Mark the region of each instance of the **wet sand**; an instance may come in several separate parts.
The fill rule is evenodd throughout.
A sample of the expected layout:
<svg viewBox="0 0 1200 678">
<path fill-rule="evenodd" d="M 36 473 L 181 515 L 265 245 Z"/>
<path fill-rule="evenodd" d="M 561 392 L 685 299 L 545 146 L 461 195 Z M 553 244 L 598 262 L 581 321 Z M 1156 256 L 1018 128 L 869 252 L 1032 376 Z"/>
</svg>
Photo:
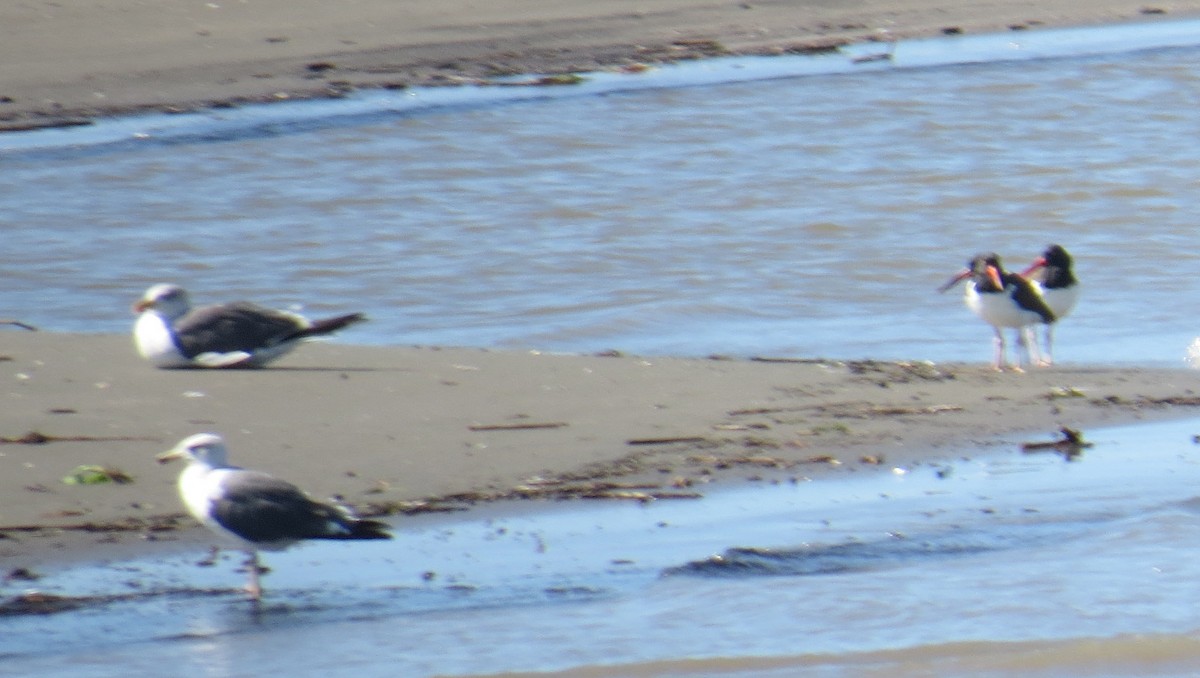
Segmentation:
<svg viewBox="0 0 1200 678">
<path fill-rule="evenodd" d="M 631 356 L 576 356 L 454 348 L 349 346 L 336 343 L 310 343 L 269 369 L 240 371 L 161 371 L 140 361 L 126 336 L 56 334 L 0 329 L 0 559 L 1 572 L 105 554 L 116 548 L 147 548 L 146 541 L 204 540 L 206 533 L 183 516 L 174 485 L 180 466 L 156 466 L 153 456 L 191 433 L 210 430 L 227 436 L 233 462 L 284 476 L 319 497 L 337 496 L 370 515 L 461 509 L 503 499 L 640 501 L 687 500 L 736 482 L 784 482 L 936 464 L 974 450 L 1019 455 L 1021 441 L 1055 441 L 1060 425 L 1079 429 L 1193 414 L 1200 402 L 1200 371 L 1062 365 L 1024 373 L 996 373 L 981 364 L 646 358 Z M 62 480 L 80 465 L 100 466 L 129 481 L 70 485 Z"/>
<path fill-rule="evenodd" d="M 397 3 L 386 0 L 356 0 L 339 4 L 320 0 L 218 0 L 213 2 L 117 0 L 62 3 L 41 1 L 0 4 L 3 58 L 0 62 L 0 130 L 83 123 L 96 116 L 146 110 L 177 111 L 225 107 L 242 103 L 339 96 L 359 88 L 472 83 L 515 74 L 563 74 L 609 69 L 637 69 L 658 63 L 731 54 L 775 54 L 826 50 L 853 42 L 1183 18 L 1200 14 L 1200 0 L 1147 3 L 1124 0 L 1047 0 L 998 3 L 981 0 L 870 0 L 861 3 L 658 0 L 634 3 L 623 0 L 565 3 L 508 0 L 480 3 L 456 0 L 434 3 Z"/>
</svg>

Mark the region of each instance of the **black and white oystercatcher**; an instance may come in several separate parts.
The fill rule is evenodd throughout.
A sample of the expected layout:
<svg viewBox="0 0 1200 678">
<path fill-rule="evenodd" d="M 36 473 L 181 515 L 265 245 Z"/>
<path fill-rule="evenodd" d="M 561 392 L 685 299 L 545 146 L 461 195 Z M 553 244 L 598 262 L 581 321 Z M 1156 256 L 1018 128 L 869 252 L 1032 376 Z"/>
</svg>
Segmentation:
<svg viewBox="0 0 1200 678">
<path fill-rule="evenodd" d="M 1040 276 L 1030 279 L 1058 320 L 1066 317 L 1074 308 L 1079 298 L 1081 287 L 1073 272 L 1073 258 L 1061 245 L 1052 244 L 1020 275 L 1027 277 L 1041 268 Z M 1041 362 L 1045 365 L 1053 365 L 1053 328 L 1055 323 L 1046 323 L 1044 331 L 1044 350 L 1041 354 Z"/>
<path fill-rule="evenodd" d="M 179 285 L 159 284 L 149 288 L 133 308 L 139 315 L 134 327 L 134 340 L 139 353 L 159 368 L 229 368 L 260 367 L 288 353 L 304 340 L 329 334 L 366 319 L 363 313 L 355 313 L 314 321 L 295 313 L 269 309 L 247 302 L 208 305 L 192 309 L 188 293 Z"/>
<path fill-rule="evenodd" d="M 225 441 L 215 433 L 199 433 L 184 439 L 173 448 L 157 456 L 160 463 L 182 458 L 189 462 L 179 477 L 178 487 L 182 501 L 189 513 L 209 529 L 248 554 L 249 583 L 246 589 L 253 600 L 261 599 L 259 550 L 280 551 L 300 541 L 312 539 L 339 540 L 361 540 L 392 539 L 384 522 L 357 518 L 345 507 L 313 500 L 296 486 L 267 474 L 228 465 Z"/>
<path fill-rule="evenodd" d="M 968 267 L 952 278 L 940 288 L 938 292 L 944 292 L 965 279 L 970 279 L 966 286 L 964 301 L 971 310 L 993 328 L 995 333 L 995 351 L 993 366 L 997 371 L 1006 367 L 1006 346 L 1002 331 L 1004 327 L 1016 329 L 1017 344 L 1020 348 L 1029 350 L 1023 328 L 1039 323 L 1053 323 L 1056 317 L 1036 289 L 1029 281 L 1017 274 L 1004 271 L 999 256 L 994 253 L 984 253 L 976 256 L 968 263 Z M 1018 350 L 1015 369 L 1020 370 L 1022 351 Z"/>
</svg>

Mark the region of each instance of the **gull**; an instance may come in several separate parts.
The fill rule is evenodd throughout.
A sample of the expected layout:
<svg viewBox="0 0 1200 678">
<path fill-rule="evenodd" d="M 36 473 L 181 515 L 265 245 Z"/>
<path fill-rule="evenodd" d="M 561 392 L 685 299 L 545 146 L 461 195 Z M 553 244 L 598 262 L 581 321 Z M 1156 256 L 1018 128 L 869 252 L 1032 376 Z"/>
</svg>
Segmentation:
<svg viewBox="0 0 1200 678">
<path fill-rule="evenodd" d="M 133 308 L 138 317 L 134 327 L 134 340 L 139 354 L 159 368 L 227 368 L 260 367 L 288 353 L 303 340 L 329 334 L 367 318 L 360 312 L 313 321 L 295 313 L 268 309 L 249 302 L 237 302 L 192 308 L 188 294 L 182 287 L 172 284 L 158 284 L 149 288 Z"/>
<path fill-rule="evenodd" d="M 1015 328 L 1018 347 L 1028 349 L 1024 332 L 1025 327 L 1041 322 L 1047 324 L 1055 322 L 1056 316 L 1029 281 L 1017 274 L 1004 271 L 999 256 L 994 253 L 985 253 L 974 256 L 965 269 L 939 288 L 939 292 L 944 292 L 963 280 L 970 278 L 965 290 L 964 300 L 969 309 L 991 326 L 995 333 L 995 352 L 993 367 L 997 370 L 1002 370 L 1007 366 L 1005 353 L 1007 349 L 1001 328 Z M 1018 350 L 1015 370 L 1020 371 L 1021 352 Z"/>
<path fill-rule="evenodd" d="M 1020 274 L 1025 277 L 1042 268 L 1040 279 L 1030 279 L 1058 320 L 1065 317 L 1072 311 L 1078 300 L 1081 287 L 1072 270 L 1073 262 L 1071 255 L 1061 245 L 1052 244 L 1027 268 Z M 1041 361 L 1043 365 L 1053 365 L 1053 349 L 1052 344 L 1054 323 L 1047 323 L 1044 330 L 1045 352 Z"/>
<path fill-rule="evenodd" d="M 223 437 L 212 433 L 200 433 L 188 437 L 156 458 L 161 464 L 180 458 L 189 462 L 179 476 L 178 487 L 182 502 L 189 513 L 223 540 L 246 552 L 249 581 L 246 589 L 251 599 L 257 602 L 261 597 L 259 550 L 280 551 L 304 540 L 315 539 L 338 540 L 371 540 L 392 538 L 383 522 L 358 518 L 343 506 L 315 501 L 293 484 L 261 472 L 230 465 L 227 461 L 227 450 Z"/>
</svg>

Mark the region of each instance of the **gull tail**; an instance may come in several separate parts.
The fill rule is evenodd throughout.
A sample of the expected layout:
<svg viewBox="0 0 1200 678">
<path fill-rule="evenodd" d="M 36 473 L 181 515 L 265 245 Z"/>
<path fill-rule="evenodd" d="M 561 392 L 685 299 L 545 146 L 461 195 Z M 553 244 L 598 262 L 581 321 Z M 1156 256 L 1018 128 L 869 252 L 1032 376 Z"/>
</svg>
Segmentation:
<svg viewBox="0 0 1200 678">
<path fill-rule="evenodd" d="M 346 525 L 349 532 L 333 538 L 341 539 L 358 540 L 393 539 L 392 535 L 387 531 L 389 527 L 385 522 L 366 519 L 356 519 Z"/>
<path fill-rule="evenodd" d="M 392 535 L 388 532 L 390 526 L 382 521 L 360 518 L 354 515 L 349 508 L 336 501 L 322 507 L 330 511 L 327 531 L 318 537 L 324 539 L 347 540 L 393 539 Z"/>
<path fill-rule="evenodd" d="M 289 341 L 325 335 L 335 332 L 355 323 L 366 321 L 367 317 L 362 313 L 354 313 L 313 321 L 309 327 L 294 332 L 280 341 Z"/>
<path fill-rule="evenodd" d="M 354 522 L 350 528 L 350 534 L 348 539 L 391 539 L 391 533 L 388 532 L 388 523 L 380 521 L 371 521 L 359 520 Z"/>
</svg>

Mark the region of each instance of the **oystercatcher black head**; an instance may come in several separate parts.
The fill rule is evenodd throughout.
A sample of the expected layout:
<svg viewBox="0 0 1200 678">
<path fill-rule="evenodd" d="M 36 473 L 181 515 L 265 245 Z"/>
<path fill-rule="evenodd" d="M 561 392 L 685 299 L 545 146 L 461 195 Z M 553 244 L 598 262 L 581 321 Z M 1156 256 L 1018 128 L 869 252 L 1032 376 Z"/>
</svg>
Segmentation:
<svg viewBox="0 0 1200 678">
<path fill-rule="evenodd" d="M 999 263 L 999 257 L 994 253 L 980 253 L 968 261 L 966 267 L 937 289 L 942 294 L 962 281 L 970 278 L 977 291 L 981 287 L 1000 292 L 1003 288 L 1003 270 Z"/>
<path fill-rule="evenodd" d="M 1044 290 L 1067 288 L 1078 283 L 1072 270 L 1073 260 L 1065 248 L 1057 244 L 1052 244 L 1027 268 L 1020 274 L 1027 277 L 1039 269 L 1044 269 L 1040 282 L 1041 286 Z"/>
</svg>

